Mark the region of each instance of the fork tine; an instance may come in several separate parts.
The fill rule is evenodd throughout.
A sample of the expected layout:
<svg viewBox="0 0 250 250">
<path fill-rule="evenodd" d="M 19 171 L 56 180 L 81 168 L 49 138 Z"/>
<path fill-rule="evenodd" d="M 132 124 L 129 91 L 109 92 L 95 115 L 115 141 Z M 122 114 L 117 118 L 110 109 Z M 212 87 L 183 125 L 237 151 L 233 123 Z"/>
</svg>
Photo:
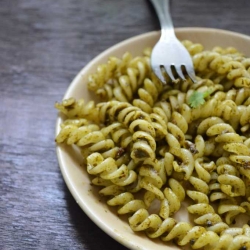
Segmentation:
<svg viewBox="0 0 250 250">
<path fill-rule="evenodd" d="M 176 80 L 175 77 L 174 77 L 170 66 L 165 65 L 164 67 L 168 75 L 171 79 L 172 81 Z"/>
<path fill-rule="evenodd" d="M 182 80 L 185 80 L 185 76 L 184 76 L 182 71 L 181 66 L 176 66 L 175 69 L 177 73 Z"/>
<path fill-rule="evenodd" d="M 192 67 L 187 67 L 185 66 L 186 71 L 188 75 L 193 82 L 194 83 L 196 83 L 196 78 L 195 73 Z"/>
<path fill-rule="evenodd" d="M 154 67 L 153 70 L 154 74 L 159 78 L 161 82 L 166 83 L 166 79 L 164 77 L 160 68 L 161 67 Z"/>
</svg>

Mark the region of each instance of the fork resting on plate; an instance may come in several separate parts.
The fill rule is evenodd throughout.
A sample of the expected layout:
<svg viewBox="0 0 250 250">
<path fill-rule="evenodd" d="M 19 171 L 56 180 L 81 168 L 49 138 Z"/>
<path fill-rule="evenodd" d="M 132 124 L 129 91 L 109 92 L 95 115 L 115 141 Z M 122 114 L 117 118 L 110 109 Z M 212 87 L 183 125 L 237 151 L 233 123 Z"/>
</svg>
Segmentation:
<svg viewBox="0 0 250 250">
<path fill-rule="evenodd" d="M 166 80 L 164 76 L 164 70 L 173 82 L 176 80 L 176 77 L 185 80 L 185 76 L 186 74 L 190 77 L 193 82 L 195 82 L 195 74 L 192 59 L 189 53 L 179 40 L 176 38 L 172 21 L 169 10 L 169 0 L 150 0 L 154 7 L 158 16 L 161 26 L 161 36 L 159 40 L 154 47 L 152 51 L 151 60 L 151 67 L 156 76 L 164 83 L 166 83 Z"/>
</svg>

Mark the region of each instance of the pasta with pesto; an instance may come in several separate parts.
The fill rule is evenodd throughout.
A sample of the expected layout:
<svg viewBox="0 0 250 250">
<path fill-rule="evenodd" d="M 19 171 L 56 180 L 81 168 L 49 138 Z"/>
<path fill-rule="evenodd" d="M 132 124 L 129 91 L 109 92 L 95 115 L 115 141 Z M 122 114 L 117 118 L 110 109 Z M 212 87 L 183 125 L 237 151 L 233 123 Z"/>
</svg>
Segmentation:
<svg viewBox="0 0 250 250">
<path fill-rule="evenodd" d="M 191 249 L 220 250 L 250 250 L 250 77 L 250 59 L 232 47 L 222 48 L 218 46 L 207 51 L 201 44 L 186 40 L 182 42 L 192 57 L 198 82 L 194 83 L 189 79 L 172 82 L 167 78 L 168 84 L 164 86 L 150 70 L 150 48 L 146 48 L 141 56 L 134 57 L 129 53 L 125 53 L 122 58 L 111 57 L 106 64 L 99 65 L 96 72 L 88 77 L 88 89 L 98 96 L 99 102 L 91 101 L 87 103 L 82 99 L 76 100 L 72 97 L 54 105 L 67 118 L 60 124 L 60 131 L 56 137 L 56 144 L 64 143 L 70 146 L 75 145 L 80 149 L 85 167 L 92 180 L 92 184 L 99 187 L 99 194 L 105 197 L 108 205 L 117 208 L 117 214 L 127 215 L 129 225 L 134 232 L 143 231 L 150 239 L 159 238 L 164 242 L 171 241 L 180 246 L 188 245 Z M 178 214 L 183 213 L 183 204 L 186 204 L 186 212 L 194 217 L 193 221 L 178 221 Z"/>
</svg>

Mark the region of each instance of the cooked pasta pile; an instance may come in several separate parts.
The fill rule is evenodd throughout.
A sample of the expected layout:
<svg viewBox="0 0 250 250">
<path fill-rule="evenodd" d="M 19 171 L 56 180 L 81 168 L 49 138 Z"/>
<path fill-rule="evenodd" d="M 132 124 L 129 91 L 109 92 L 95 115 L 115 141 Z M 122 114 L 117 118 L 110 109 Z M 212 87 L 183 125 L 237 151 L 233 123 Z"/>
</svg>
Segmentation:
<svg viewBox="0 0 250 250">
<path fill-rule="evenodd" d="M 117 206 L 117 213 L 121 215 L 128 214 L 128 222 L 133 231 L 143 231 L 151 238 L 160 238 L 164 241 L 172 241 L 181 246 L 189 244 L 192 248 L 242 250 L 250 249 L 250 119 L 250 60 L 233 48 L 224 48 L 216 47 L 211 50 L 204 50 L 203 46 L 189 41 L 182 41 L 192 56 L 198 82 L 194 84 L 189 80 L 172 83 L 168 79 L 168 84 L 164 85 L 155 77 L 150 68 L 150 49 L 145 49 L 143 56 L 134 57 L 126 52 L 122 58 L 111 57 L 107 63 L 99 66 L 95 74 L 89 75 L 88 88 L 99 96 L 100 102 L 68 99 L 56 104 L 56 108 L 68 118 L 61 124 L 61 129 L 56 138 L 57 143 L 75 144 L 80 148 L 87 171 L 93 177 L 92 181 L 94 185 L 100 186 L 100 194 L 106 196 L 108 206 Z M 188 213 L 195 216 L 193 223 L 178 221 L 174 218 L 180 209 L 184 200 L 188 200 L 191 204 L 187 207 Z M 245 219 L 239 228 L 235 224 L 243 214 Z M 158 208 L 151 212 L 152 203 L 159 204 Z"/>
</svg>

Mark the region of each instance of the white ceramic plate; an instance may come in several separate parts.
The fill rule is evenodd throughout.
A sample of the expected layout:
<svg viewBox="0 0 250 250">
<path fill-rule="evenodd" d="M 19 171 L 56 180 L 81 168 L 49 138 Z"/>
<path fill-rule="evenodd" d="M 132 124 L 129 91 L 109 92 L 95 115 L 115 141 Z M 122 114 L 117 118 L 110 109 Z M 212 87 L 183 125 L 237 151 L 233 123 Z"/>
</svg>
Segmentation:
<svg viewBox="0 0 250 250">
<path fill-rule="evenodd" d="M 168 243 L 164 243 L 159 240 L 151 240 L 141 233 L 134 233 L 130 228 L 126 219 L 118 217 L 114 209 L 107 206 L 105 202 L 100 200 L 97 189 L 90 185 L 90 179 L 86 171 L 80 165 L 82 160 L 77 151 L 69 147 L 61 145 L 57 147 L 57 152 L 59 163 L 63 177 L 69 189 L 76 201 L 87 215 L 91 218 L 93 222 L 114 239 L 130 249 L 137 250 L 150 250 L 155 249 L 159 250 L 180 249 L 180 247 Z M 94 59 L 85 67 L 78 74 L 70 85 L 63 98 L 75 97 L 77 99 L 82 97 L 87 101 L 94 98 L 87 90 L 87 79 L 88 75 L 96 71 L 98 65 L 106 62 L 109 56 L 114 56 L 121 57 L 125 52 L 129 51 L 135 56 L 141 54 L 144 47 L 153 46 L 159 37 L 159 32 L 149 32 L 126 40 L 110 48 L 102 53 Z M 233 46 L 250 57 L 250 37 L 236 33 L 222 30 L 202 28 L 180 28 L 176 30 L 177 37 L 181 40 L 188 39 L 194 42 L 200 42 L 208 49 L 218 45 L 224 47 Z M 61 119 L 59 116 L 56 126 L 56 133 L 58 135 Z M 180 213 L 180 219 L 189 219 L 186 215 Z M 182 211 L 186 214 L 185 207 Z"/>
</svg>

